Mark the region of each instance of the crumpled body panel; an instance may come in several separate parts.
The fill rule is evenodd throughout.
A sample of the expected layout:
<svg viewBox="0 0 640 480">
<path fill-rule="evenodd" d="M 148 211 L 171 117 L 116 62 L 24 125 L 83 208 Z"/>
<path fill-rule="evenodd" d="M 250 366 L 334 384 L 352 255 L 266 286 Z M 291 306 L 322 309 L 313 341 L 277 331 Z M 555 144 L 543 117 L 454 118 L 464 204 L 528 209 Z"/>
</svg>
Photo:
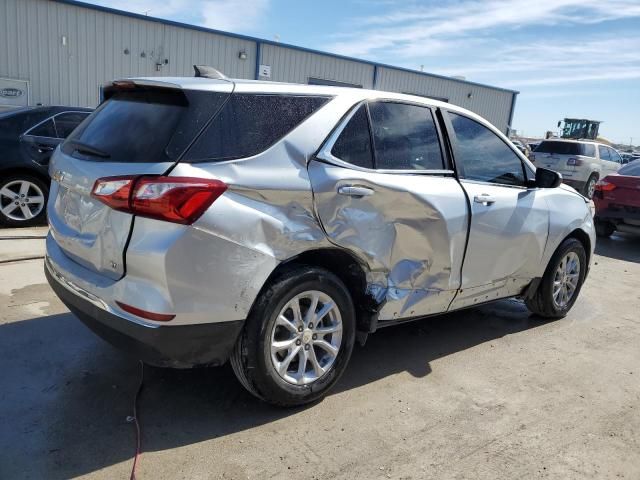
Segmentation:
<svg viewBox="0 0 640 480">
<path fill-rule="evenodd" d="M 460 185 L 452 176 L 396 174 L 357 171 L 312 160 L 309 169 L 315 196 L 317 213 L 331 242 L 355 253 L 369 265 L 368 282 L 369 294 L 379 303 L 384 303 L 379 316 L 381 320 L 424 315 L 445 311 L 460 285 L 460 270 L 465 246 L 468 218 L 466 199 Z M 364 187 L 374 191 L 371 196 L 357 197 L 338 194 L 338 190 L 346 185 Z"/>
</svg>

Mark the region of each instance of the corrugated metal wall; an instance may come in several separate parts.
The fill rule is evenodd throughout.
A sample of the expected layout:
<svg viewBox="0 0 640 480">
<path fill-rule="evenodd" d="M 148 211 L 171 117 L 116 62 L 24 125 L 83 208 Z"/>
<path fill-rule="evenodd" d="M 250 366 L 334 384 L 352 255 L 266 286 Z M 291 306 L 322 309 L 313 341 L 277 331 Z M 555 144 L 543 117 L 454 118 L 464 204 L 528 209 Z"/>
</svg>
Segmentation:
<svg viewBox="0 0 640 480">
<path fill-rule="evenodd" d="M 275 81 L 302 83 L 306 84 L 311 77 L 348 83 L 361 86 L 365 88 L 373 88 L 373 78 L 374 66 L 370 64 L 346 60 L 325 55 L 321 55 L 270 44 L 262 44 L 261 58 L 260 63 L 271 66 L 272 75 L 270 80 Z"/>
<path fill-rule="evenodd" d="M 319 53 L 258 40 L 174 25 L 159 21 L 49 0 L 0 0 L 0 77 L 30 81 L 30 103 L 94 106 L 98 103 L 100 85 L 112 79 L 134 76 L 173 76 L 192 75 L 192 64 L 212 65 L 233 78 L 255 78 L 257 64 L 271 66 L 271 80 L 300 83 L 308 83 L 310 77 L 359 85 L 365 87 L 442 98 L 480 114 L 505 132 L 512 107 L 513 92 L 384 66 L 375 66 L 371 63 Z M 240 52 L 246 52 L 246 59 L 239 58 Z M 261 59 L 255 59 L 259 49 Z"/>
<path fill-rule="evenodd" d="M 513 93 L 509 91 L 493 89 L 488 87 L 446 79 L 443 78 L 382 67 L 379 67 L 376 88 L 382 90 L 446 99 L 451 103 L 468 109 L 482 116 L 504 131 L 508 125 Z"/>
</svg>

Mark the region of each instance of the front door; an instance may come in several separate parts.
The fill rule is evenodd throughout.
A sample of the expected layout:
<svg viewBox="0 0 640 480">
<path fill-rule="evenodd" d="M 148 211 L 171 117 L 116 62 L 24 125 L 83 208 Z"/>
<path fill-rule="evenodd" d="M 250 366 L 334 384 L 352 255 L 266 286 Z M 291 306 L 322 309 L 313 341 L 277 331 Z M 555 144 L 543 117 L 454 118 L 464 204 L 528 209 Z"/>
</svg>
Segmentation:
<svg viewBox="0 0 640 480">
<path fill-rule="evenodd" d="M 381 321 L 413 317 L 446 311 L 460 284 L 460 273 L 468 223 L 466 200 L 462 189 L 443 159 L 439 137 L 431 109 L 425 106 L 379 101 L 357 106 L 343 122 L 309 166 L 317 214 L 331 242 L 354 253 L 368 264 L 370 271 L 368 281 L 369 293 L 383 304 L 379 317 Z"/>
<path fill-rule="evenodd" d="M 468 244 L 462 269 L 461 289 L 452 304 L 451 309 L 459 308 L 517 294 L 528 284 L 539 269 L 548 233 L 548 207 L 536 188 L 527 188 L 527 173 L 523 162 L 513 149 L 488 127 L 472 119 L 449 111 L 447 124 L 461 184 L 469 200 L 471 211 L 471 220 Z"/>
</svg>

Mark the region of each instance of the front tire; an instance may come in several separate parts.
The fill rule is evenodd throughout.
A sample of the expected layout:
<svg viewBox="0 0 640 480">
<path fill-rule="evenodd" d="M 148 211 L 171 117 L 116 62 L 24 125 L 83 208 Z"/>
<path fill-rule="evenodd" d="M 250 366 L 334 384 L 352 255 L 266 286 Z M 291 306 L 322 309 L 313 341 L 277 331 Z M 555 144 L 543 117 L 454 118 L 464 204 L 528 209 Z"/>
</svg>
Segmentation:
<svg viewBox="0 0 640 480">
<path fill-rule="evenodd" d="M 526 305 L 531 312 L 544 318 L 555 319 L 564 317 L 576 301 L 585 278 L 587 266 L 585 249 L 582 243 L 574 238 L 567 238 L 558 248 L 552 257 L 541 281 L 536 291 L 532 297 L 525 300 Z"/>
<path fill-rule="evenodd" d="M 278 277 L 260 294 L 248 318 L 244 329 L 231 356 L 231 365 L 240 382 L 252 394 L 272 404 L 280 406 L 296 406 L 312 402 L 324 396 L 336 383 L 344 371 L 352 353 L 355 337 L 355 310 L 348 290 L 340 279 L 327 270 L 308 266 L 298 266 L 290 269 Z"/>
<path fill-rule="evenodd" d="M 10 227 L 28 227 L 45 223 L 46 213 L 46 206 L 49 190 L 48 185 L 37 177 L 26 174 L 16 174 L 8 176 L 0 181 L 0 225 Z"/>
</svg>

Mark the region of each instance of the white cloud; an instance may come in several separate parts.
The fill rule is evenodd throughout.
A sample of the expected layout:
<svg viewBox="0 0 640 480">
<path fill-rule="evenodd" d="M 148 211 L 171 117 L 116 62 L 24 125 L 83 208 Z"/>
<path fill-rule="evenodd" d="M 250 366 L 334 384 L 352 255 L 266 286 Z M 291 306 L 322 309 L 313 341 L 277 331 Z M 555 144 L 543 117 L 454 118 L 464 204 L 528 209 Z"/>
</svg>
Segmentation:
<svg viewBox="0 0 640 480">
<path fill-rule="evenodd" d="M 463 0 L 442 5 L 436 3 L 427 5 L 409 2 L 385 14 L 365 17 L 350 25 L 348 33 L 337 34 L 326 48 L 330 51 L 347 55 L 373 57 L 415 68 L 424 63 L 429 71 L 451 75 L 463 75 L 477 80 L 516 88 L 602 80 L 640 78 L 640 29 L 628 31 L 612 31 L 606 35 L 595 35 L 593 26 L 602 22 L 640 17 L 640 1 L 636 0 Z M 535 37 L 536 29 L 540 30 L 540 36 Z"/>
<path fill-rule="evenodd" d="M 187 18 L 197 24 L 211 28 L 227 31 L 235 32 L 239 31 L 246 32 L 253 28 L 266 12 L 269 6 L 269 0 L 165 0 L 161 1 L 153 0 L 94 0 L 92 3 L 130 12 L 168 19 Z"/>
</svg>

